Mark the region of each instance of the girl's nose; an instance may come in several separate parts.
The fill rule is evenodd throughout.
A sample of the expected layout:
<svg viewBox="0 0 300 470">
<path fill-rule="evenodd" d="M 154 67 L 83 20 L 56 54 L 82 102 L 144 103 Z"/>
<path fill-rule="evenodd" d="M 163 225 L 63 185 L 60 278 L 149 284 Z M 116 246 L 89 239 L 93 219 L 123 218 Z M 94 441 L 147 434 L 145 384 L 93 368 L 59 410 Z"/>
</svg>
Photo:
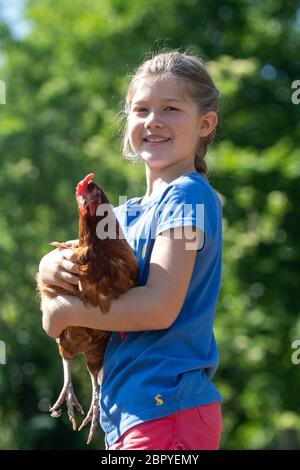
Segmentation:
<svg viewBox="0 0 300 470">
<path fill-rule="evenodd" d="M 163 127 L 164 124 L 163 123 L 159 118 L 157 114 L 153 112 L 151 112 L 148 116 L 145 122 L 145 127 L 146 129 L 153 128 L 159 128 Z"/>
</svg>

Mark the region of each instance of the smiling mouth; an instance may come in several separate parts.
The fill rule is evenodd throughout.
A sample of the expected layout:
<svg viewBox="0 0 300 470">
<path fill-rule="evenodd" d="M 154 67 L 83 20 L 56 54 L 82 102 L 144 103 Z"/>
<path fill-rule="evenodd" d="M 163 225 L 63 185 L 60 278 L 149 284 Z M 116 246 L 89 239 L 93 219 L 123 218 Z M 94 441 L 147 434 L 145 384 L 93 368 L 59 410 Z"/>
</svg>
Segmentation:
<svg viewBox="0 0 300 470">
<path fill-rule="evenodd" d="M 148 144 L 153 145 L 157 145 L 165 143 L 170 141 L 171 140 L 170 138 L 154 139 L 150 139 L 144 138 L 143 141 Z"/>
</svg>

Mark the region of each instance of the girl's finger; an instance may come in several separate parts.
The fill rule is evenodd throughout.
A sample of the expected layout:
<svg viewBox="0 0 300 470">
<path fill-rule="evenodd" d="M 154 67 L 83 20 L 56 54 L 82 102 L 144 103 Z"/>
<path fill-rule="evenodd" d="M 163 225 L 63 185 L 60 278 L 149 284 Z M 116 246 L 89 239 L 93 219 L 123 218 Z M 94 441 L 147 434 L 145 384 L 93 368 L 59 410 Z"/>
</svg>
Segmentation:
<svg viewBox="0 0 300 470">
<path fill-rule="evenodd" d="M 60 275 L 61 279 L 65 282 L 69 283 L 73 285 L 78 285 L 79 280 L 79 276 L 75 275 L 73 275 L 70 273 L 66 271 L 62 271 Z"/>
<path fill-rule="evenodd" d="M 63 251 L 62 258 L 67 259 L 69 260 L 74 254 L 73 250 L 70 248 L 65 248 Z"/>
<path fill-rule="evenodd" d="M 70 249 L 65 249 L 63 255 L 63 259 L 65 259 L 73 263 L 75 263 L 76 262 L 78 258 L 76 254 Z"/>
<path fill-rule="evenodd" d="M 57 282 L 57 286 L 62 288 L 67 291 L 65 292 L 71 293 L 73 294 L 78 293 L 78 287 L 75 287 L 74 285 L 67 283 L 69 282 L 64 282 L 62 279 L 58 284 Z M 78 282 L 77 283 L 78 285 Z"/>
<path fill-rule="evenodd" d="M 76 274 L 78 275 L 80 272 L 78 266 L 74 263 L 70 261 L 66 260 L 63 259 L 61 263 L 61 267 L 66 271 L 71 273 Z"/>
<path fill-rule="evenodd" d="M 68 260 L 74 262 L 72 263 L 76 263 L 78 260 L 78 255 L 72 251 L 72 252 L 70 255 L 68 252 L 67 258 Z"/>
</svg>

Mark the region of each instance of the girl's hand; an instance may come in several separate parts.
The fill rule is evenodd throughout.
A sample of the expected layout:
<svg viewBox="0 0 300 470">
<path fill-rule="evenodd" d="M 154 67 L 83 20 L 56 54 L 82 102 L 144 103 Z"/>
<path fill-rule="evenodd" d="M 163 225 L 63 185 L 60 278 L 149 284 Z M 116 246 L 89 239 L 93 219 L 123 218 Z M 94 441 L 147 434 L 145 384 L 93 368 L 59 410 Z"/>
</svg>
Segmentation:
<svg viewBox="0 0 300 470">
<path fill-rule="evenodd" d="M 41 259 L 39 267 L 39 273 L 43 283 L 61 287 L 70 292 L 78 292 L 79 270 L 77 266 L 74 262 L 74 254 L 71 247 L 78 245 L 78 240 L 71 240 L 64 243 L 70 246 L 70 249 L 64 249 L 58 248 L 50 252 Z"/>
</svg>

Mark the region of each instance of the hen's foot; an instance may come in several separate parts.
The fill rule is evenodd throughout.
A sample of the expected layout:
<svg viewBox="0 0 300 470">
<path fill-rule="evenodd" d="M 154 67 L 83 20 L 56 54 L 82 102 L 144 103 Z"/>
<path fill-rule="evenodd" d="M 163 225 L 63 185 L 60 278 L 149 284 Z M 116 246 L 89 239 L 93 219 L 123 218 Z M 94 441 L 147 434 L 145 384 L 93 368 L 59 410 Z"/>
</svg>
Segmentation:
<svg viewBox="0 0 300 470">
<path fill-rule="evenodd" d="M 51 416 L 55 418 L 60 417 L 62 413 L 61 406 L 64 402 L 66 402 L 68 414 L 69 419 L 72 423 L 73 430 L 76 430 L 77 426 L 74 411 L 74 406 L 83 416 L 84 412 L 74 392 L 72 384 L 66 384 L 63 388 L 56 403 L 50 408 Z"/>
<path fill-rule="evenodd" d="M 96 431 L 98 424 L 99 416 L 100 412 L 99 403 L 99 397 L 98 392 L 97 390 L 93 390 L 93 396 L 91 405 L 86 417 L 78 429 L 79 431 L 89 423 L 91 422 L 89 435 L 87 441 L 88 445 L 91 441 Z"/>
</svg>

